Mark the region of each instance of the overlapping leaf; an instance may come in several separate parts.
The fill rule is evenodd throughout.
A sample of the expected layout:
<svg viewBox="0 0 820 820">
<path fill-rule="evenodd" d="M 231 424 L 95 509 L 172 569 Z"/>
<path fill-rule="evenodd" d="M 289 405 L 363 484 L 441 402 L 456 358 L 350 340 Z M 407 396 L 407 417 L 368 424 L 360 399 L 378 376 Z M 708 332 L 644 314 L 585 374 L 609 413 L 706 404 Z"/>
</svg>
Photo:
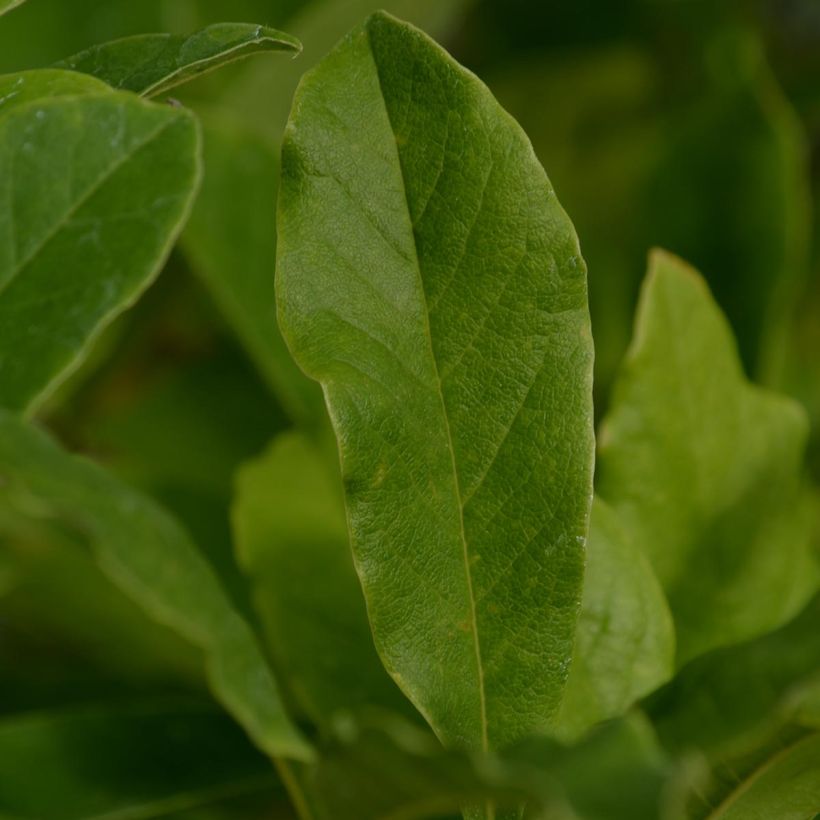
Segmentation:
<svg viewBox="0 0 820 820">
<path fill-rule="evenodd" d="M 208 676 L 215 693 L 260 746 L 269 754 L 308 758 L 311 750 L 285 714 L 275 681 L 248 624 L 236 613 L 209 566 L 177 523 L 152 502 L 111 477 L 90 462 L 63 452 L 49 437 L 4 411 L 0 411 L 0 476 L 18 492 L 22 502 L 65 520 L 90 539 L 103 569 L 120 588 L 142 606 L 156 620 L 171 627 L 205 652 Z"/>
<path fill-rule="evenodd" d="M 584 269 L 575 234 L 525 136 L 480 83 L 419 32 L 380 13 L 354 32 L 302 82 L 285 140 L 279 210 L 278 295 L 282 330 L 301 367 L 323 384 L 339 442 L 354 552 L 378 649 L 390 672 L 446 742 L 477 748 L 503 746 L 554 722 L 569 664 L 580 593 L 591 478 L 591 350 Z"/>
<path fill-rule="evenodd" d="M 80 95 L 54 96 L 55 83 L 64 95 L 74 80 L 36 72 L 0 80 L 5 89 L 0 110 L 0 243 L 0 405 L 18 411 L 28 410 L 78 363 L 96 332 L 135 300 L 160 269 L 186 217 L 199 179 L 198 132 L 192 116 L 184 111 L 146 103 L 126 93 L 89 93 L 89 79 L 79 79 Z"/>
<path fill-rule="evenodd" d="M 55 67 L 95 76 L 115 88 L 147 96 L 155 96 L 229 62 L 266 51 L 300 52 L 302 46 L 297 39 L 285 33 L 265 26 L 242 23 L 217 23 L 191 35 L 151 34 L 134 36 L 95 46 L 57 63 Z"/>
<path fill-rule="evenodd" d="M 674 257 L 658 252 L 653 255 L 636 323 L 635 339 L 615 389 L 612 407 L 600 433 L 600 495 L 615 508 L 628 533 L 649 558 L 668 597 L 676 625 L 680 663 L 712 648 L 748 639 L 781 625 L 798 611 L 817 588 L 818 570 L 809 546 L 809 516 L 800 484 L 806 429 L 805 415 L 796 403 L 748 384 L 743 375 L 729 328 L 698 275 Z"/>
</svg>

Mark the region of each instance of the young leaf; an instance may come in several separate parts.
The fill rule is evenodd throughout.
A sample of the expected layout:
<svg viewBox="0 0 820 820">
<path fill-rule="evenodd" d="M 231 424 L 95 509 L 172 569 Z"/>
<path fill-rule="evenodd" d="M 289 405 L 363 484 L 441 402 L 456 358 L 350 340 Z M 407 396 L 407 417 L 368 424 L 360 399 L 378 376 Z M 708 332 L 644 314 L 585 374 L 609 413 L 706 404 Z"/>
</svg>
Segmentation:
<svg viewBox="0 0 820 820">
<path fill-rule="evenodd" d="M 220 23 L 211 25 L 191 35 L 151 34 L 129 37 L 92 47 L 55 64 L 55 68 L 64 69 L 95 76 L 117 89 L 129 91 L 149 97 L 158 95 L 227 63 L 258 53 L 269 51 L 282 51 L 298 54 L 302 44 L 292 36 L 268 27 L 243 23 Z"/>
<path fill-rule="evenodd" d="M 275 800 L 276 778 L 268 760 L 258 753 L 229 718 L 205 704 L 168 701 L 66 709 L 3 717 L 0 721 L 0 815 L 18 818 L 72 820 L 94 817 L 150 818 L 244 794 L 267 791 Z"/>
<path fill-rule="evenodd" d="M 321 392 L 316 384 L 305 376 L 293 362 L 277 326 L 274 284 L 271 269 L 275 263 L 276 234 L 273 228 L 278 182 L 278 153 L 267 142 L 236 122 L 205 111 L 202 118 L 205 174 L 202 187 L 181 241 L 183 251 L 208 288 L 274 393 L 292 420 L 306 427 L 314 427 L 326 418 Z"/>
<path fill-rule="evenodd" d="M 286 717 L 274 679 L 247 623 L 236 612 L 207 562 L 177 523 L 152 502 L 121 483 L 90 462 L 62 451 L 48 436 L 5 411 L 0 411 L 0 476 L 26 498 L 74 526 L 92 542 L 101 566 L 111 579 L 157 621 L 171 627 L 206 654 L 208 678 L 215 693 L 263 750 L 270 754 L 306 758 L 311 754 L 308 745 Z"/>
<path fill-rule="evenodd" d="M 95 334 L 136 299 L 160 269 L 191 205 L 199 179 L 198 134 L 195 120 L 187 111 L 146 103 L 128 94 L 106 92 L 35 100 L 0 111 L 0 273 L 0 405 L 17 411 L 28 410 L 79 362 Z"/>
<path fill-rule="evenodd" d="M 562 737 L 573 739 L 596 723 L 623 714 L 635 701 L 652 691 L 672 676 L 674 670 L 675 638 L 671 614 L 660 586 L 646 558 L 627 536 L 610 507 L 596 497 L 592 508 L 583 596 L 573 659 L 561 712 L 560 728 Z"/>
<path fill-rule="evenodd" d="M 374 649 L 361 589 L 352 562 L 338 469 L 318 446 L 301 433 L 289 433 L 279 436 L 263 456 L 245 466 L 238 472 L 233 516 L 235 540 L 241 564 L 253 582 L 256 607 L 261 614 L 275 659 L 297 702 L 316 725 L 326 728 L 336 712 L 377 705 L 400 712 L 407 703 L 383 667 Z"/>
<path fill-rule="evenodd" d="M 600 434 L 599 463 L 600 495 L 615 508 L 628 533 L 648 556 L 666 592 L 675 621 L 680 663 L 710 649 L 745 640 L 777 627 L 797 613 L 817 587 L 818 571 L 809 546 L 808 519 L 800 486 L 800 471 L 806 433 L 805 415 L 796 403 L 751 385 L 744 378 L 728 325 L 698 275 L 685 264 L 664 252 L 653 253 L 636 321 L 635 339 L 616 386 L 611 409 Z"/>
<path fill-rule="evenodd" d="M 378 650 L 389 672 L 447 743 L 475 748 L 501 747 L 554 723 L 569 665 L 581 591 L 583 552 L 591 493 L 592 443 L 590 386 L 592 357 L 584 269 L 577 238 L 525 136 L 481 83 L 418 30 L 380 12 L 346 38 L 301 84 L 285 138 L 279 208 L 278 299 L 282 331 L 301 367 L 322 383 L 339 442 L 352 542 Z"/>
</svg>

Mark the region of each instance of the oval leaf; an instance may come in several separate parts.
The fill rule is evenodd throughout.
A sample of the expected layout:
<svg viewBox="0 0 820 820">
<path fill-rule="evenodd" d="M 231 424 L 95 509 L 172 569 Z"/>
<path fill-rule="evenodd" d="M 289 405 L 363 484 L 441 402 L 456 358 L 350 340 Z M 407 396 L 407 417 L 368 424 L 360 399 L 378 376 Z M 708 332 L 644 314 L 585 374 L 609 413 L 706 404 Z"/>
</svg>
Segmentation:
<svg viewBox="0 0 820 820">
<path fill-rule="evenodd" d="M 309 759 L 310 748 L 286 716 L 275 681 L 248 623 L 238 614 L 208 563 L 178 523 L 148 498 L 127 487 L 90 462 L 64 452 L 44 433 L 0 409 L 0 477 L 33 503 L 71 524 L 88 537 L 106 574 L 154 619 L 174 629 L 205 653 L 211 688 L 261 748 L 270 754 Z"/>
<path fill-rule="evenodd" d="M 289 34 L 264 26 L 242 23 L 219 23 L 207 27 L 191 35 L 151 34 L 134 36 L 95 46 L 57 63 L 54 67 L 93 75 L 117 89 L 130 91 L 145 96 L 155 96 L 225 64 L 254 54 L 269 51 L 284 51 L 298 54 L 301 50 L 301 43 Z"/>
<path fill-rule="evenodd" d="M 190 207 L 199 180 L 199 138 L 195 119 L 186 111 L 147 103 L 127 94 L 110 93 L 40 99 L 13 108 L 0 117 L 0 266 L 0 405 L 18 411 L 27 410 L 78 364 L 94 335 L 139 296 L 162 266 Z"/>
<path fill-rule="evenodd" d="M 525 136 L 480 82 L 419 31 L 380 12 L 342 42 L 301 84 L 285 139 L 279 209 L 278 296 L 282 331 L 301 367 L 323 384 L 340 447 L 352 544 L 378 649 L 388 670 L 446 742 L 476 748 L 499 747 L 553 723 L 567 674 L 580 598 L 592 473 L 591 344 L 586 296 L 586 277 L 575 234 Z"/>
</svg>

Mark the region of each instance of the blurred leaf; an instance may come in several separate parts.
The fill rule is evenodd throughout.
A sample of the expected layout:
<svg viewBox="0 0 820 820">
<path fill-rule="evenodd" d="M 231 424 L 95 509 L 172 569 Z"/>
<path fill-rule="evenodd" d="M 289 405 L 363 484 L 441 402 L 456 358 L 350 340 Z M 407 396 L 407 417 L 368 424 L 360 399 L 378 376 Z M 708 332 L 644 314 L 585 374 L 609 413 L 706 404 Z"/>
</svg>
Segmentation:
<svg viewBox="0 0 820 820">
<path fill-rule="evenodd" d="M 132 304 L 160 269 L 185 219 L 199 180 L 198 134 L 194 118 L 184 111 L 145 103 L 128 94 L 108 93 L 43 99 L 4 109 L 0 119 L 0 199 L 6 204 L 0 211 L 0 405 L 16 410 L 27 410 L 78 364 L 94 336 L 120 312 Z M 39 84 L 36 73 L 18 75 L 14 85 Z M 46 87 L 54 75 L 45 76 Z"/>
<path fill-rule="evenodd" d="M 820 678 L 820 597 L 816 597 L 795 620 L 778 630 L 753 641 L 715 651 L 695 660 L 683 669 L 672 683 L 650 701 L 650 714 L 664 744 L 676 754 L 695 747 L 714 760 L 739 755 L 763 743 L 810 704 L 813 687 Z"/>
<path fill-rule="evenodd" d="M 26 0 L 0 0 L 0 16 L 10 11 L 23 3 Z"/>
<path fill-rule="evenodd" d="M 288 433 L 280 435 L 261 458 L 247 464 L 238 472 L 233 517 L 236 545 L 242 566 L 253 582 L 255 603 L 262 616 L 275 661 L 298 704 L 319 727 L 327 727 L 336 712 L 380 705 L 398 712 L 409 706 L 383 667 L 375 651 L 360 586 L 352 563 L 340 478 L 333 462 L 304 434 Z"/>
<path fill-rule="evenodd" d="M 664 804 L 680 775 L 659 750 L 647 723 L 637 717 L 605 726 L 576 747 L 565 747 L 545 738 L 532 738 L 500 757 L 472 756 L 441 749 L 429 735 L 400 721 L 383 718 L 338 724 L 338 741 L 325 750 L 316 767 L 308 773 L 305 783 L 319 797 L 313 809 L 320 820 L 386 820 L 390 818 L 437 818 L 456 813 L 460 805 L 487 799 L 508 807 L 527 799 L 527 820 L 650 820 L 678 818 L 680 813 Z"/>
<path fill-rule="evenodd" d="M 95 46 L 55 64 L 55 68 L 75 71 L 94 76 L 117 89 L 133 92 L 148 97 L 161 94 L 200 75 L 216 69 L 222 65 L 254 54 L 273 51 L 299 52 L 302 46 L 296 38 L 272 28 L 244 23 L 217 23 L 188 36 L 165 34 L 149 34 L 130 37 Z"/>
<path fill-rule="evenodd" d="M 792 401 L 749 384 L 743 376 L 730 331 L 699 275 L 679 260 L 659 251 L 652 258 L 636 321 L 635 337 L 614 392 L 612 406 L 599 438 L 600 495 L 613 506 L 629 534 L 650 559 L 669 600 L 677 631 L 679 664 L 712 648 L 749 639 L 783 624 L 799 610 L 818 587 L 818 569 L 809 545 L 809 521 L 799 480 L 807 427 L 803 410 Z"/>
<path fill-rule="evenodd" d="M 561 712 L 560 731 L 562 737 L 574 738 L 596 723 L 623 714 L 636 700 L 652 691 L 671 677 L 674 670 L 675 640 L 672 618 L 661 588 L 645 556 L 633 543 L 623 530 L 614 513 L 599 497 L 593 502 L 581 614 L 576 635 L 575 649 Z"/>
<path fill-rule="evenodd" d="M 0 722 L 0 814 L 22 819 L 77 820 L 92 818 L 145 818 L 164 817 L 171 812 L 247 793 L 265 792 L 274 800 L 278 783 L 268 760 L 254 749 L 238 727 L 224 715 L 201 703 L 150 703 L 52 711 L 4 717 Z"/>
<path fill-rule="evenodd" d="M 159 622 L 171 627 L 206 653 L 208 677 L 214 691 L 262 749 L 270 754 L 308 758 L 311 750 L 285 715 L 274 680 L 249 626 L 235 611 L 209 566 L 181 528 L 154 503 L 119 482 L 88 461 L 61 451 L 49 437 L 6 413 L 0 411 L 0 472 L 29 507 L 40 505 L 44 514 L 59 516 L 84 533 L 92 542 L 102 568 L 117 585 Z"/>
<path fill-rule="evenodd" d="M 280 197 L 277 295 L 283 332 L 298 362 L 323 385 L 339 443 L 353 549 L 378 650 L 387 669 L 447 744 L 500 748 L 551 724 L 557 714 L 569 664 L 580 596 L 592 468 L 591 351 L 584 268 L 573 229 L 523 133 L 480 82 L 419 31 L 379 13 L 345 39 L 301 85 L 284 146 Z"/>
<path fill-rule="evenodd" d="M 693 800 L 688 816 L 692 820 L 812 820 L 820 809 L 820 732 L 794 733 L 742 760 L 735 761 L 716 772 L 711 787 Z"/>
<path fill-rule="evenodd" d="M 810 203 L 806 138 L 800 123 L 768 67 L 760 39 L 748 31 L 729 30 L 707 40 L 702 59 L 707 75 L 708 89 L 691 104 L 679 107 L 668 115 L 660 146 L 663 154 L 652 172 L 644 210 L 651 231 L 650 242 L 668 248 L 690 261 L 703 273 L 736 334 L 741 357 L 748 372 L 769 384 L 781 382 L 785 347 L 795 303 L 806 277 Z"/>
<path fill-rule="evenodd" d="M 295 365 L 278 330 L 274 290 L 274 272 L 276 248 L 275 210 L 278 175 L 278 154 L 265 141 L 227 116 L 205 113 L 203 117 L 205 176 L 202 188 L 188 225 L 182 237 L 182 246 L 194 269 L 201 276 L 278 399 L 292 420 L 314 427 L 325 415 L 321 391 Z"/>
</svg>

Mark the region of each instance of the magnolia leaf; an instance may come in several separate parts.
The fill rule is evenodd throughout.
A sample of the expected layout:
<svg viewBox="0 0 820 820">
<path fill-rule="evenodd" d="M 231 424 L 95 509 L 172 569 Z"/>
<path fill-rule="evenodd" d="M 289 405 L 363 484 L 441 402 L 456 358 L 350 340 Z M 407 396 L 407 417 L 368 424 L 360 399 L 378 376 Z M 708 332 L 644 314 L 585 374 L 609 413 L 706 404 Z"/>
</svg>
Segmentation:
<svg viewBox="0 0 820 820">
<path fill-rule="evenodd" d="M 92 817 L 151 818 L 245 794 L 264 792 L 272 802 L 276 800 L 277 781 L 269 761 L 253 747 L 235 723 L 206 704 L 171 701 L 138 703 L 108 707 L 84 707 L 7 716 L 0 719 L 0 815 L 25 819 L 81 820 Z"/>
<path fill-rule="evenodd" d="M 272 271 L 276 255 L 275 211 L 278 182 L 278 152 L 264 140 L 232 119 L 208 111 L 202 113 L 205 174 L 201 191 L 182 237 L 182 248 L 196 273 L 200 275 L 275 395 L 293 421 L 312 428 L 326 417 L 321 392 L 316 384 L 306 377 L 293 362 L 278 329 Z"/>
<path fill-rule="evenodd" d="M 5 411 L 0 411 L 0 474 L 27 507 L 66 521 L 89 539 L 106 574 L 157 621 L 172 628 L 205 653 L 209 681 L 215 693 L 263 750 L 273 755 L 310 758 L 310 748 L 286 716 L 276 683 L 250 628 L 233 607 L 212 570 L 182 528 L 157 505 L 82 458 L 65 453 L 48 436 Z"/>
<path fill-rule="evenodd" d="M 582 604 L 573 659 L 561 713 L 560 736 L 573 739 L 596 723 L 623 714 L 637 700 L 655 689 L 671 677 L 674 671 L 675 639 L 671 614 L 660 586 L 646 558 L 624 532 L 611 508 L 596 497 L 593 503 L 587 550 L 587 561 Z"/>
<path fill-rule="evenodd" d="M 272 652 L 299 706 L 319 727 L 327 727 L 335 713 L 376 705 L 398 712 L 406 702 L 391 678 L 387 675 L 375 651 L 360 586 L 352 563 L 338 467 L 305 435 L 293 432 L 280 435 L 260 458 L 247 464 L 238 472 L 233 513 L 234 531 L 239 560 L 254 585 L 254 598 L 268 636 Z"/>
<path fill-rule="evenodd" d="M 298 363 L 323 386 L 339 443 L 352 544 L 377 648 L 389 672 L 446 743 L 476 749 L 499 748 L 554 724 L 567 674 L 580 599 L 592 469 L 591 350 L 585 270 L 573 229 L 523 133 L 480 82 L 419 31 L 380 12 L 349 36 L 302 82 L 283 146 L 277 276 L 280 327 Z"/>
<path fill-rule="evenodd" d="M 620 374 L 599 440 L 599 493 L 614 508 L 630 536 L 650 560 L 667 595 L 677 630 L 679 664 L 710 649 L 749 639 L 779 626 L 800 610 L 817 587 L 818 570 L 809 545 L 809 519 L 800 483 L 807 424 L 803 410 L 794 402 L 751 385 L 743 375 L 729 327 L 697 273 L 673 256 L 654 252 L 636 320 L 635 339 Z"/>
<path fill-rule="evenodd" d="M 37 99 L 0 109 L 0 226 L 0 405 L 16 411 L 29 410 L 80 362 L 95 335 L 119 313 L 135 301 L 160 270 L 190 208 L 199 179 L 198 134 L 195 119 L 187 111 L 146 103 L 129 94 L 107 92 Z M 59 81 L 52 72 L 41 79 L 18 74 L 6 96 L 32 83 L 40 89 Z"/>
<path fill-rule="evenodd" d="M 155 96 L 230 62 L 258 53 L 269 51 L 282 51 L 298 54 L 302 44 L 290 35 L 265 26 L 242 23 L 220 23 L 211 25 L 191 35 L 152 34 L 133 36 L 95 46 L 57 63 L 55 67 L 95 76 L 117 89 L 133 92 L 145 96 Z"/>
</svg>

